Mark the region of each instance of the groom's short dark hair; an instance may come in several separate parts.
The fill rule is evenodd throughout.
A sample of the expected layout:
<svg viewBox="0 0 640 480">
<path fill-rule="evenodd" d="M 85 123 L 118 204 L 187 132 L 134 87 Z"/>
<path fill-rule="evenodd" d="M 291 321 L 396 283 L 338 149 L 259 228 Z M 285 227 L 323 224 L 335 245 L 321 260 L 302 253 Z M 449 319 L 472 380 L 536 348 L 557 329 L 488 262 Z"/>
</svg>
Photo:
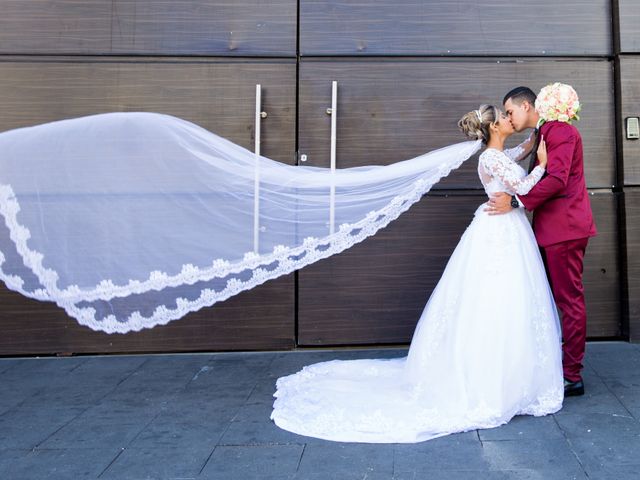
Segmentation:
<svg viewBox="0 0 640 480">
<path fill-rule="evenodd" d="M 506 94 L 503 100 L 503 104 L 505 104 L 507 100 L 511 99 L 515 103 L 519 105 L 524 101 L 528 101 L 530 105 L 535 105 L 536 95 L 530 88 L 524 86 L 520 86 L 513 89 Z"/>
</svg>

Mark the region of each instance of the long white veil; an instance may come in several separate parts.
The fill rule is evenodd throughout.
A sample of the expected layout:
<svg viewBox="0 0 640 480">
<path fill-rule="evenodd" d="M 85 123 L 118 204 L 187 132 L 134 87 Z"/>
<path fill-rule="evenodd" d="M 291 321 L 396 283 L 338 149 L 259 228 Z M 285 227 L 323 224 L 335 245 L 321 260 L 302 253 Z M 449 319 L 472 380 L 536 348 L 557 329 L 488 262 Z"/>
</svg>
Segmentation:
<svg viewBox="0 0 640 480">
<path fill-rule="evenodd" d="M 439 180 L 480 149 L 480 142 L 463 142 L 391 165 L 336 169 L 286 165 L 255 154 L 183 119 L 155 113 L 111 113 L 61 121 L 0 133 L 0 247 L 0 278 L 9 288 L 35 299 L 55 302 L 79 322 L 95 330 L 123 333 L 166 323 L 272 279 L 342 251 L 376 233 L 410 207 Z"/>
</svg>

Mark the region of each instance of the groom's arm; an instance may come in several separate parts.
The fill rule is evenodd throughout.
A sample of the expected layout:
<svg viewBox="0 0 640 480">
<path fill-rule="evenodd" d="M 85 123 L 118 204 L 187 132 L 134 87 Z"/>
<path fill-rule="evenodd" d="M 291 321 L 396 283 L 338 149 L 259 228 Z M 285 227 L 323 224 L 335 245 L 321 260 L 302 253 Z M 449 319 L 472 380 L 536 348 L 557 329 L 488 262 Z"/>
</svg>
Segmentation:
<svg viewBox="0 0 640 480">
<path fill-rule="evenodd" d="M 558 124 L 547 131 L 544 137 L 547 148 L 548 163 L 547 168 L 547 175 L 542 179 L 525 195 L 517 195 L 517 199 L 520 206 L 524 206 L 527 210 L 532 211 L 548 200 L 557 196 L 566 188 L 573 156 L 577 141 L 573 129 L 565 124 Z M 508 193 L 500 192 L 491 195 L 488 207 L 484 209 L 491 215 L 497 215 L 506 213 L 512 210 L 511 201 L 512 197 Z"/>
<path fill-rule="evenodd" d="M 547 146 L 548 163 L 547 166 L 547 175 L 534 186 L 530 192 L 525 195 L 519 195 L 518 198 L 527 210 L 532 211 L 551 198 L 556 196 L 565 189 L 568 181 L 571 165 L 577 143 L 577 139 L 571 128 L 567 124 L 566 129 L 558 126 L 548 131 L 545 139 Z"/>
</svg>

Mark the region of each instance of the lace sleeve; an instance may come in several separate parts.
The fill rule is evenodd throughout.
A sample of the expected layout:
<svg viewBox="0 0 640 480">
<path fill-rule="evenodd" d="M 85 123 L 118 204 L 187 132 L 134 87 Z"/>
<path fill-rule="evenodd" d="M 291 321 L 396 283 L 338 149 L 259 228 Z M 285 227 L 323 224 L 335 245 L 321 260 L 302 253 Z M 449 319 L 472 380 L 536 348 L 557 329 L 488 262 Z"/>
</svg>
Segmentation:
<svg viewBox="0 0 640 480">
<path fill-rule="evenodd" d="M 527 194 L 542 177 L 546 169 L 540 166 L 536 166 L 530 174 L 524 177 L 520 175 L 519 167 L 502 152 L 492 149 L 487 149 L 481 156 L 481 160 L 482 164 L 488 173 L 492 176 L 499 179 L 507 188 L 516 194 L 523 195 Z"/>
</svg>

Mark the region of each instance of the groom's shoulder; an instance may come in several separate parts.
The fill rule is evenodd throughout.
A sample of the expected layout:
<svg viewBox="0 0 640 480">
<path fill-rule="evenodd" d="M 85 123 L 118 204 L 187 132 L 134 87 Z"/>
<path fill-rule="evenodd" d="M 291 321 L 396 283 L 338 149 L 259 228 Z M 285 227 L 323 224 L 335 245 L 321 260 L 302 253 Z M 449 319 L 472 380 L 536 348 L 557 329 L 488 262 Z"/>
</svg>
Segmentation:
<svg viewBox="0 0 640 480">
<path fill-rule="evenodd" d="M 579 132 L 576 127 L 568 123 L 564 122 L 554 121 L 543 123 L 541 128 L 541 132 L 549 138 L 554 137 L 558 137 L 575 136 L 579 138 L 580 136 Z"/>
</svg>

